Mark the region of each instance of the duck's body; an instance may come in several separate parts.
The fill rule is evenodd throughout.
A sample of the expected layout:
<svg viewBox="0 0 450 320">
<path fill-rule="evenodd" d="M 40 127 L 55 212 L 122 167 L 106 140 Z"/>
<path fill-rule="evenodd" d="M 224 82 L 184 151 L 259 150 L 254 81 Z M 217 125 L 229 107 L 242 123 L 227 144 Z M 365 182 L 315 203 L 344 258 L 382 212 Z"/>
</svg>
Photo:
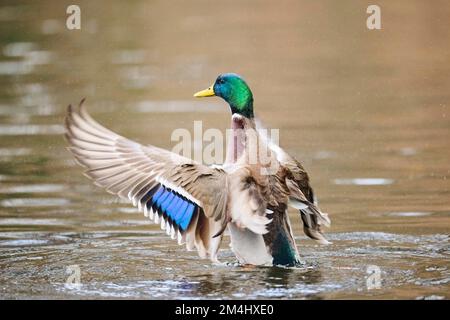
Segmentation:
<svg viewBox="0 0 450 320">
<path fill-rule="evenodd" d="M 196 94 L 197 97 L 217 95 L 229 102 L 232 113 L 231 125 L 233 134 L 227 149 L 226 162 L 220 167 L 208 167 L 165 150 L 150 146 L 143 146 L 120 136 L 96 123 L 81 106 L 77 112 L 70 107 L 66 121 L 67 139 L 71 145 L 70 149 L 81 164 L 89 169 L 85 172 L 98 185 L 104 187 L 110 192 L 128 199 L 174 238 L 178 237 L 179 244 L 185 243 L 188 250 L 197 249 L 201 257 L 207 257 L 216 262 L 218 249 L 225 229 L 229 230 L 232 250 L 240 263 L 256 265 L 296 265 L 300 260 L 286 209 L 290 205 L 300 210 L 305 232 L 308 236 L 323 243 L 327 242 L 321 232 L 321 225 L 329 225 L 329 218 L 316 207 L 307 174 L 300 163 L 258 133 L 253 116 L 253 98 L 250 90 L 242 78 L 233 74 L 220 75 L 212 87 Z"/>
<path fill-rule="evenodd" d="M 239 262 L 243 264 L 266 265 L 280 264 L 287 265 L 293 265 L 299 262 L 299 256 L 292 233 L 287 212 L 287 206 L 289 198 L 289 191 L 286 185 L 282 183 L 285 174 L 284 169 L 279 163 L 274 152 L 270 148 L 265 137 L 261 136 L 253 119 L 249 119 L 238 114 L 233 114 L 231 126 L 233 133 L 228 146 L 226 161 L 223 167 L 230 174 L 235 171 L 245 168 L 250 172 L 250 176 L 260 194 L 258 199 L 266 209 L 266 215 L 272 220 L 267 226 L 267 233 L 261 234 L 253 232 L 246 228 L 242 228 L 237 223 L 232 221 L 228 225 L 231 241 L 231 247 Z M 239 200 L 240 190 L 237 186 L 230 189 L 231 196 L 230 201 L 237 205 L 236 210 L 229 213 L 239 215 L 240 206 L 244 203 L 251 201 L 247 199 Z M 257 146 L 261 152 L 254 151 L 255 157 L 251 158 L 252 146 Z M 264 159 L 260 158 L 262 153 Z"/>
</svg>

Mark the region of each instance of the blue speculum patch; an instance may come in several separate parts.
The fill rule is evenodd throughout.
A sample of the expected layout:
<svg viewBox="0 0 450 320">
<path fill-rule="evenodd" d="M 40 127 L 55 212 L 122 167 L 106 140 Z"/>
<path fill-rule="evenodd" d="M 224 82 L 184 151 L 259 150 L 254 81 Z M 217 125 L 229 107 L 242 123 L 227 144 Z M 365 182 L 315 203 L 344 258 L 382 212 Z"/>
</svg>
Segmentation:
<svg viewBox="0 0 450 320">
<path fill-rule="evenodd" d="M 141 200 L 141 203 L 147 207 L 148 209 L 151 208 L 161 216 L 163 216 L 169 220 L 171 224 L 177 227 L 181 231 L 185 231 L 188 227 L 195 213 L 198 206 L 175 191 L 165 187 L 162 185 L 158 185 L 150 190 Z"/>
</svg>

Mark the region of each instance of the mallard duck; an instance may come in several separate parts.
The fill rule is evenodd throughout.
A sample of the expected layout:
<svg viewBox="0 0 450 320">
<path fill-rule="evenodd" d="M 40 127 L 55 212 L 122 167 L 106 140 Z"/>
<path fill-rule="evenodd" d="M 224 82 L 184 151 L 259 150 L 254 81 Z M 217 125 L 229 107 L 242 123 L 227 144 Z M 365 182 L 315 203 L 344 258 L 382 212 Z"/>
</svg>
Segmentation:
<svg viewBox="0 0 450 320">
<path fill-rule="evenodd" d="M 229 231 L 231 248 L 239 263 L 245 265 L 281 265 L 290 266 L 300 263 L 299 255 L 287 211 L 289 205 L 299 210 L 305 235 L 323 244 L 329 243 L 322 234 L 322 227 L 331 224 L 328 215 L 319 211 L 307 172 L 299 162 L 260 134 L 255 123 L 252 92 L 244 79 L 237 74 L 228 73 L 219 75 L 212 86 L 195 94 L 194 97 L 218 96 L 228 102 L 231 112 L 232 138 L 228 144 L 226 160 L 223 165 L 207 166 L 172 152 L 150 145 L 145 146 L 123 137 L 107 129 L 92 118 L 83 106 L 83 100 L 76 109 L 69 105 L 65 121 L 66 135 L 70 150 L 79 164 L 87 169 L 85 173 L 96 185 L 104 188 L 109 192 L 129 201 L 181 244 L 185 244 L 188 250 L 197 250 L 201 258 L 209 258 L 214 262 L 218 262 L 218 252 L 225 229 Z M 268 161 L 262 162 L 259 156 L 252 160 L 251 149 L 257 146 L 266 146 Z"/>
</svg>

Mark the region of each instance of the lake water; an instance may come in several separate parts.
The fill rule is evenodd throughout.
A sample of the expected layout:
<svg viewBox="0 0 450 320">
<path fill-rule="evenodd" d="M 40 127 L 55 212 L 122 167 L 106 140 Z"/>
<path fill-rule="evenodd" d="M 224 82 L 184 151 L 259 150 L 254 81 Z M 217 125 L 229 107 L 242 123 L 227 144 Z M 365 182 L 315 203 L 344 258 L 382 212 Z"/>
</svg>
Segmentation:
<svg viewBox="0 0 450 320">
<path fill-rule="evenodd" d="M 360 1 L 283 1 L 241 2 L 236 1 L 196 3 L 157 1 L 77 1 L 81 8 L 82 30 L 69 31 L 65 26 L 65 1 L 2 1 L 0 8 L 0 298 L 151 298 L 239 299 L 279 298 L 288 299 L 365 298 L 448 299 L 450 291 L 450 30 L 448 26 L 450 7 L 448 1 L 377 1 L 382 10 L 382 30 L 369 31 L 366 27 L 366 6 Z M 255 97 L 255 113 L 267 127 L 280 129 L 280 145 L 301 160 L 309 172 L 322 209 L 330 214 L 332 225 L 326 234 L 333 245 L 321 246 L 303 236 L 299 214 L 290 212 L 304 267 L 295 269 L 275 268 L 245 268 L 237 266 L 225 240 L 219 259 L 227 264 L 219 267 L 197 257 L 196 252 L 186 252 L 134 209 L 91 184 L 65 148 L 62 125 L 66 106 L 85 97 L 91 114 L 109 128 L 139 142 L 172 149 L 171 132 L 179 127 L 193 130 L 194 120 L 203 120 L 203 128 L 227 129 L 230 115 L 227 106 L 217 98 L 194 100 L 191 94 L 208 86 L 221 72 L 237 72 L 247 78 Z M 72 268 L 79 268 L 82 286 L 76 288 L 64 285 Z"/>
</svg>

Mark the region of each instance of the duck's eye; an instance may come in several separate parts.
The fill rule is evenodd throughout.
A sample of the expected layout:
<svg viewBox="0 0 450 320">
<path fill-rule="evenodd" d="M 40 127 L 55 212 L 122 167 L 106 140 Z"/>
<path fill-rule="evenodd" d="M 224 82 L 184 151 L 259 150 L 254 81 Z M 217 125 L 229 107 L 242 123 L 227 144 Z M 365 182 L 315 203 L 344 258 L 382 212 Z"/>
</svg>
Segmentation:
<svg viewBox="0 0 450 320">
<path fill-rule="evenodd" d="M 224 82 L 224 80 L 223 79 L 219 79 L 218 82 L 219 84 L 223 84 Z"/>
</svg>

